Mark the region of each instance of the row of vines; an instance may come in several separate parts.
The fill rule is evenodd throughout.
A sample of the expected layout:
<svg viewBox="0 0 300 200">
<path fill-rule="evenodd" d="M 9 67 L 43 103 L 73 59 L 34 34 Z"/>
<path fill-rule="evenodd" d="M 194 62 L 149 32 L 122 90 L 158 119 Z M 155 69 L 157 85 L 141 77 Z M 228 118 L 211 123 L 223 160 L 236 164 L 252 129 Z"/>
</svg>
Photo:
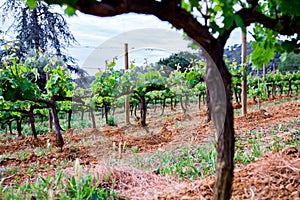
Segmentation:
<svg viewBox="0 0 300 200">
<path fill-rule="evenodd" d="M 87 87 L 79 87 L 75 84 L 74 75 L 66 68 L 64 63 L 57 58 L 51 58 L 45 55 L 40 55 L 26 59 L 21 65 L 15 57 L 9 55 L 2 60 L 0 70 L 0 121 L 2 130 L 8 128 L 12 133 L 12 124 L 16 124 L 18 135 L 22 136 L 22 123 L 29 123 L 33 137 L 37 140 L 36 122 L 48 120 L 50 132 L 54 123 L 57 145 L 62 148 L 64 144 L 61 132 L 60 120 L 66 120 L 67 128 L 71 128 L 72 115 L 80 113 L 83 120 L 84 113 L 89 113 L 94 128 L 96 128 L 96 122 L 95 115 L 101 113 L 107 124 L 114 125 L 112 118 L 116 109 L 124 109 L 125 95 L 130 95 L 130 103 L 131 115 L 138 119 L 142 126 L 147 126 L 147 109 L 152 108 L 156 109 L 159 104 L 161 108 L 161 115 L 163 115 L 167 104 L 173 109 L 179 104 L 183 114 L 187 114 L 191 99 L 197 100 L 199 109 L 202 102 L 206 102 L 205 65 L 204 61 L 193 60 L 187 68 L 183 69 L 179 66 L 175 66 L 173 70 L 165 66 L 161 66 L 142 68 L 132 65 L 128 71 L 115 69 L 115 62 L 108 64 L 105 69 L 99 71 L 95 76 L 95 80 Z M 283 74 L 277 73 L 268 73 L 263 77 L 248 75 L 248 87 L 249 97 L 258 100 L 285 94 L 299 93 L 300 72 Z M 232 91 L 235 101 L 239 104 L 241 97 L 242 68 L 233 63 L 228 65 L 233 77 Z M 40 71 L 35 67 L 38 62 Z M 46 75 L 46 80 L 40 78 Z M 139 116 L 136 114 L 139 108 Z"/>
<path fill-rule="evenodd" d="M 248 97 L 252 98 L 254 102 L 258 103 L 262 100 L 273 99 L 277 96 L 281 96 L 285 94 L 286 96 L 290 96 L 293 94 L 299 94 L 300 80 L 300 72 L 292 72 L 294 73 L 287 72 L 284 74 L 277 71 L 270 71 L 260 76 L 256 75 L 254 76 L 250 73 L 248 74 L 247 81 L 247 85 Z M 242 88 L 242 84 L 243 76 L 242 76 L 244 68 L 238 67 L 237 63 L 233 63 L 228 65 L 232 75 L 232 83 L 233 81 L 232 88 L 233 96 L 236 103 L 241 104 Z"/>
</svg>

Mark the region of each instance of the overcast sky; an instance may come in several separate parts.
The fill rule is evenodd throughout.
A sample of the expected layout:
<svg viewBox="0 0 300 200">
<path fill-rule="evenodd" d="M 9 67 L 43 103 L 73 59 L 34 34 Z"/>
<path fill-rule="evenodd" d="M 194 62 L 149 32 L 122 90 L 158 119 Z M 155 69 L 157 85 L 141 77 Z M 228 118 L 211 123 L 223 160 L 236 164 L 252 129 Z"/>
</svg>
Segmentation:
<svg viewBox="0 0 300 200">
<path fill-rule="evenodd" d="M 166 57 L 175 52 L 187 50 L 188 41 L 183 40 L 182 32 L 172 29 L 172 27 L 169 23 L 160 21 L 156 16 L 136 14 L 132 13 L 111 17 L 97 17 L 77 12 L 77 16 L 66 17 L 68 23 L 72 32 L 80 45 L 69 48 L 69 53 L 79 60 L 79 65 L 92 73 L 99 68 L 104 67 L 105 60 L 111 61 L 113 57 L 118 56 L 118 65 L 123 66 L 123 59 L 124 43 L 128 43 L 130 52 L 129 57 L 130 61 L 134 61 L 138 66 L 145 62 L 145 60 L 149 63 L 157 61 L 158 57 Z M 241 44 L 241 31 L 237 28 L 231 35 L 226 45 Z M 252 37 L 248 34 L 249 40 Z"/>
</svg>

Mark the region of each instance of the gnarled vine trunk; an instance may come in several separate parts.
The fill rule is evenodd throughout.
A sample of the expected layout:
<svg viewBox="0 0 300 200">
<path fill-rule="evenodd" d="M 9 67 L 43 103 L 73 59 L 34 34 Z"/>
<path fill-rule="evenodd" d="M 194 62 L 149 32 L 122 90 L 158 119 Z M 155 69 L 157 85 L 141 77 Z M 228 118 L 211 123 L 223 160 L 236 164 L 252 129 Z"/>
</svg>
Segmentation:
<svg viewBox="0 0 300 200">
<path fill-rule="evenodd" d="M 12 121 L 8 121 L 7 123 L 9 128 L 9 131 L 11 135 L 13 134 L 12 127 Z"/>
<path fill-rule="evenodd" d="M 181 108 L 183 112 L 183 116 L 185 116 L 187 111 L 186 107 L 184 105 L 183 100 L 183 96 L 181 95 L 179 95 L 179 99 Z"/>
<path fill-rule="evenodd" d="M 220 100 L 218 96 L 220 94 L 214 94 L 213 88 L 209 88 L 210 95 L 209 96 L 212 103 L 211 108 L 212 118 L 216 126 L 217 132 L 217 152 L 216 179 L 214 198 L 220 200 L 230 199 L 231 195 L 232 185 L 233 180 L 234 158 L 234 140 L 233 113 L 233 109 L 231 100 L 232 96 L 231 85 L 231 76 L 223 60 L 223 47 L 215 45 L 212 52 L 208 52 L 216 65 L 217 69 L 220 74 L 222 81 L 224 85 L 226 98 L 226 108 L 219 107 L 223 104 L 219 104 L 217 101 Z M 220 121 L 219 115 L 223 113 L 225 114 L 224 119 Z M 211 87 L 209 85 L 209 81 L 207 81 L 207 87 Z M 216 101 L 214 98 L 219 99 Z"/>
<path fill-rule="evenodd" d="M 72 110 L 69 110 L 68 113 L 68 124 L 67 125 L 68 129 L 71 129 L 71 122 L 72 114 Z"/>
<path fill-rule="evenodd" d="M 16 120 L 17 126 L 18 137 L 22 136 L 22 123 L 23 117 L 18 118 L 20 117 L 18 117 Z"/>
<path fill-rule="evenodd" d="M 147 126 L 146 122 L 147 106 L 147 102 L 145 97 L 143 95 L 140 100 L 141 102 L 140 115 L 141 125 L 143 126 Z"/>
<path fill-rule="evenodd" d="M 93 109 L 91 107 L 90 111 L 92 122 L 92 127 L 95 128 L 96 128 L 96 125 L 94 113 Z M 106 114 L 106 122 L 108 125 L 108 118 Z"/>
<path fill-rule="evenodd" d="M 29 115 L 29 119 L 32 131 L 33 136 L 35 140 L 38 140 L 37 135 L 36 129 L 35 126 L 34 112 L 33 114 L 34 107 L 32 106 L 31 106 L 28 114 Z"/>
<path fill-rule="evenodd" d="M 54 123 L 54 125 L 56 133 L 56 145 L 61 148 L 61 151 L 64 145 L 64 141 L 60 131 L 60 128 L 59 121 L 57 113 L 56 104 L 54 98 L 55 97 L 51 97 L 51 101 L 50 99 L 52 112 Z"/>
<path fill-rule="evenodd" d="M 41 99 L 38 101 L 47 104 L 51 109 L 54 122 L 54 126 L 56 131 L 56 145 L 62 149 L 64 142 L 63 138 L 61 134 L 59 120 L 57 111 L 55 98 L 53 96 L 48 100 Z"/>
<path fill-rule="evenodd" d="M 108 118 L 109 106 L 107 103 L 104 103 L 104 112 L 105 120 L 106 124 L 109 124 Z"/>
</svg>

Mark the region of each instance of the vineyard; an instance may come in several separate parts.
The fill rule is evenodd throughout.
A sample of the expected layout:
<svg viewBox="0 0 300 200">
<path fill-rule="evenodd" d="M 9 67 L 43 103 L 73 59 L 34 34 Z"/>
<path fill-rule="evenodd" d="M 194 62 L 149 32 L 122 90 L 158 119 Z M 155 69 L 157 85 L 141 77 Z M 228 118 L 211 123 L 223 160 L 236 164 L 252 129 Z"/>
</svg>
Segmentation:
<svg viewBox="0 0 300 200">
<path fill-rule="evenodd" d="M 201 196 L 208 199 L 212 197 L 217 152 L 215 148 L 214 125 L 209 119 L 209 112 L 207 108 L 207 90 L 205 82 L 205 63 L 201 60 L 191 60 L 188 66 L 184 68 L 178 65 L 172 68 L 161 65 L 143 68 L 132 65 L 128 71 L 115 69 L 115 61 L 109 64 L 95 75 L 94 80 L 90 83 L 84 78 L 74 78 L 61 60 L 43 55 L 39 57 L 28 58 L 24 64 L 19 64 L 16 58 L 8 56 L 3 60 L 0 72 L 0 81 L 1 157 L 0 186 L 2 198 L 13 199 L 22 197 L 40 199 L 46 196 L 51 199 L 59 197 L 83 199 L 90 198 L 149 199 L 153 198 L 164 199 L 197 199 Z M 299 194 L 299 161 L 300 72 L 289 73 L 269 72 L 261 76 L 248 74 L 248 115 L 241 116 L 242 69 L 235 62 L 227 64 L 233 78 L 232 90 L 235 113 L 236 144 L 235 151 L 235 176 L 241 178 L 234 180 L 233 197 L 237 199 L 246 198 L 257 198 L 277 196 L 288 199 L 291 195 L 296 198 Z M 130 124 L 126 124 L 124 103 L 126 96 L 130 96 Z M 268 176 L 267 181 L 260 179 L 259 175 Z M 247 179 L 251 182 L 252 187 L 242 181 Z M 36 70 L 38 65 L 43 70 Z M 259 170 L 256 165 L 264 167 Z"/>
</svg>

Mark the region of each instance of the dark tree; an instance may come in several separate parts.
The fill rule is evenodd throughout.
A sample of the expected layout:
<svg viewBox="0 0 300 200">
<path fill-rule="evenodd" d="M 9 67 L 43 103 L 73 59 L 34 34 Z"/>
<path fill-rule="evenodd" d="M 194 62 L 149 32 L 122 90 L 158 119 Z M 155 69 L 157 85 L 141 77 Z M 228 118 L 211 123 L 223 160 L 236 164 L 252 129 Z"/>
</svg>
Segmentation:
<svg viewBox="0 0 300 200">
<path fill-rule="evenodd" d="M 198 60 L 200 60 L 200 58 L 199 54 L 195 54 L 185 51 L 186 52 L 181 52 L 173 54 L 167 58 L 162 59 L 158 60 L 160 61 L 156 64 L 169 67 L 175 70 L 177 69 L 177 65 L 178 66 L 182 67 L 179 69 L 183 72 L 186 71 L 190 66 L 191 68 L 191 64 Z"/>
<path fill-rule="evenodd" d="M 13 45 L 14 50 L 22 62 L 27 56 L 28 52 L 33 50 L 36 52 L 46 52 L 57 57 L 62 57 L 64 61 L 70 69 L 76 71 L 78 67 L 76 66 L 75 59 L 67 55 L 65 51 L 66 47 L 78 44 L 69 29 L 66 21 L 62 15 L 52 11 L 50 6 L 43 1 L 37 1 L 37 7 L 30 10 L 23 0 L 7 0 L 1 7 L 3 20 L 7 21 L 12 12 L 14 19 L 13 23 L 6 32 L 13 32 L 17 35 Z"/>
</svg>

